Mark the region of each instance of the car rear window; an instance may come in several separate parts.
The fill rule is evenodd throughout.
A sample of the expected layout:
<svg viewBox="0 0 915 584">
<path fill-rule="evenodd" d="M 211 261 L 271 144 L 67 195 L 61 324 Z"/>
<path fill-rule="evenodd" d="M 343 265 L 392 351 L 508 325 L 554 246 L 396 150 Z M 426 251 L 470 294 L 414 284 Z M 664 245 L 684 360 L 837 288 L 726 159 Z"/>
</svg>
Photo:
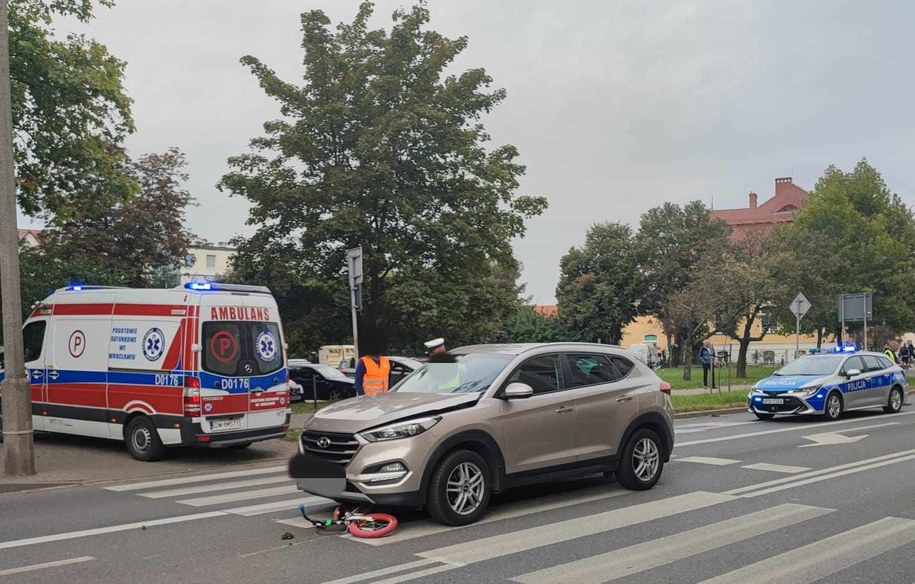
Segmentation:
<svg viewBox="0 0 915 584">
<path fill-rule="evenodd" d="M 876 357 L 868 355 L 862 355 L 863 358 L 869 372 L 882 370 L 884 368 Z"/>
<path fill-rule="evenodd" d="M 883 367 L 884 368 L 889 368 L 893 366 L 894 364 L 886 357 L 881 357 L 877 357 Z"/>
</svg>

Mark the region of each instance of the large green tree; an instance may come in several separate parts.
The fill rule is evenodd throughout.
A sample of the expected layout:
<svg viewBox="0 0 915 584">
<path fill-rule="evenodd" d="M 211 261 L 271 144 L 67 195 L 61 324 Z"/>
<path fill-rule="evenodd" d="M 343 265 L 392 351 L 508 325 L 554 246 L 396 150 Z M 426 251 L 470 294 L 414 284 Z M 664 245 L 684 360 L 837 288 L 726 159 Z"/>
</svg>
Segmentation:
<svg viewBox="0 0 915 584">
<path fill-rule="evenodd" d="M 55 16 L 73 17 L 85 23 L 91 19 L 96 5 L 112 6 L 114 0 L 11 0 L 9 5 L 12 108 L 18 201 L 24 213 L 49 220 L 66 219 L 92 202 L 85 201 L 86 194 L 100 193 L 124 199 L 137 189 L 126 172 L 122 141 L 134 128 L 130 110 L 131 102 L 122 86 L 125 63 L 110 55 L 104 45 L 82 35 L 71 35 L 61 38 L 51 25 Z"/>
<path fill-rule="evenodd" d="M 848 173 L 831 165 L 816 184 L 796 218 L 792 229 L 798 233 L 789 235 L 799 239 L 816 237 L 830 242 L 826 248 L 803 251 L 816 254 L 831 266 L 831 278 L 835 284 L 834 293 L 873 292 L 873 325 L 881 324 L 899 333 L 911 329 L 915 324 L 915 305 L 907 301 L 915 285 L 915 251 L 911 243 L 915 240 L 915 219 L 910 208 L 888 188 L 878 171 L 863 159 Z M 818 324 L 835 331 L 836 299 L 822 299 L 829 309 Z"/>
<path fill-rule="evenodd" d="M 639 257 L 631 227 L 621 223 L 602 223 L 593 225 L 588 231 L 584 245 L 580 248 L 573 248 L 560 260 L 560 279 L 556 292 L 560 322 L 571 338 L 588 342 L 602 341 L 617 344 L 621 341 L 623 329 L 637 317 L 639 302 L 644 294 L 644 280 L 639 267 Z"/>
<path fill-rule="evenodd" d="M 655 317 L 663 325 L 674 364 L 680 363 L 693 349 L 692 344 L 698 333 L 694 332 L 695 327 L 684 314 L 696 311 L 684 311 L 684 307 L 692 303 L 683 301 L 681 293 L 696 281 L 711 275 L 719 266 L 713 261 L 702 261 L 708 258 L 717 258 L 721 249 L 727 246 L 730 227 L 723 222 L 711 220 L 708 208 L 698 200 L 682 206 L 669 202 L 649 210 L 641 216 L 638 233 L 636 237 L 640 268 L 645 278 L 646 290 L 639 307 L 641 314 Z M 673 318 L 669 310 L 675 297 L 681 299 L 677 313 L 677 318 Z"/>
<path fill-rule="evenodd" d="M 364 328 L 386 331 L 396 344 L 416 344 L 418 332 L 400 333 L 423 314 L 422 328 L 450 336 L 456 342 L 485 334 L 485 329 L 503 321 L 517 298 L 500 283 L 499 271 L 514 264 L 511 240 L 524 234 L 524 220 L 544 211 L 545 199 L 515 195 L 523 169 L 514 146 L 487 147 L 489 139 L 480 119 L 504 100 L 505 91 L 491 88 L 491 79 L 482 68 L 449 74 L 455 59 L 467 45 L 467 38 L 450 39 L 428 28 L 429 13 L 424 5 L 394 12 L 391 31 L 369 29 L 374 5 L 365 1 L 352 22 L 331 28 L 329 18 L 319 9 L 302 14 L 304 60 L 303 85 L 287 82 L 254 56 L 242 58 L 269 97 L 279 101 L 282 119 L 265 123 L 265 135 L 252 141 L 253 152 L 229 159 L 233 170 L 221 180 L 220 187 L 251 202 L 250 224 L 258 228 L 248 245 L 241 246 L 239 262 L 249 266 L 285 266 L 300 282 L 321 281 L 345 288 L 345 249 L 361 244 L 364 254 Z"/>
</svg>

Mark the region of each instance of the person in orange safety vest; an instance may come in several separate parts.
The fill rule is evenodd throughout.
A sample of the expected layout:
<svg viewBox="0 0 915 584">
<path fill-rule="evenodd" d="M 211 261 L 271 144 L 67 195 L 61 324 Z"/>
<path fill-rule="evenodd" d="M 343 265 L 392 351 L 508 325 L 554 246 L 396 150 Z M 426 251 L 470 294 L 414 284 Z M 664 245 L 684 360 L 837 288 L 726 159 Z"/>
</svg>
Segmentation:
<svg viewBox="0 0 915 584">
<path fill-rule="evenodd" d="M 385 393 L 389 390 L 390 382 L 391 365 L 387 358 L 378 354 L 361 356 L 356 368 L 355 379 L 355 390 L 357 395 L 373 395 Z"/>
</svg>

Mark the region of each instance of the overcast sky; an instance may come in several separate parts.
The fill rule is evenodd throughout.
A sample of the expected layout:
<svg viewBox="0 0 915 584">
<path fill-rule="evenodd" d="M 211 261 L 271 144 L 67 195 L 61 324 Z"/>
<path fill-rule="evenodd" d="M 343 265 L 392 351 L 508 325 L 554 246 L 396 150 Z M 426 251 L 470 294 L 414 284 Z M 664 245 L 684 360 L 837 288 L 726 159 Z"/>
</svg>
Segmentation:
<svg viewBox="0 0 915 584">
<path fill-rule="evenodd" d="M 535 303 L 553 303 L 560 256 L 582 241 L 588 226 L 597 221 L 623 221 L 636 225 L 642 212 L 667 200 L 682 202 L 698 198 L 719 208 L 746 206 L 748 192 L 758 192 L 761 202 L 772 195 L 776 176 L 793 176 L 796 184 L 809 189 L 829 163 L 848 169 L 864 155 L 880 170 L 890 186 L 912 204 L 915 107 L 911 70 L 915 49 L 911 36 L 915 5 L 903 2 L 806 1 L 637 1 L 429 0 L 433 28 L 451 37 L 467 35 L 471 43 L 457 64 L 461 69 L 484 66 L 509 98 L 485 121 L 495 143 L 514 143 L 527 167 L 520 194 L 546 195 L 551 208 L 529 224 L 526 238 L 515 242 L 516 254 L 526 267 L 522 276 Z M 211 242 L 224 241 L 239 233 L 249 233 L 246 202 L 219 192 L 214 186 L 227 169 L 226 158 L 246 151 L 247 143 L 278 110 L 238 61 L 245 54 L 257 56 L 291 82 L 301 79 L 299 12 L 321 7 L 334 22 L 354 16 L 358 0 L 120 0 L 115 9 L 101 9 L 88 28 L 58 22 L 58 29 L 87 31 L 127 63 L 126 87 L 134 103 L 137 133 L 127 141 L 133 155 L 179 146 L 189 157 L 190 190 L 200 204 L 187 215 L 191 229 Z M 389 26 L 392 10 L 410 3 L 378 1 L 374 25 Z"/>
</svg>

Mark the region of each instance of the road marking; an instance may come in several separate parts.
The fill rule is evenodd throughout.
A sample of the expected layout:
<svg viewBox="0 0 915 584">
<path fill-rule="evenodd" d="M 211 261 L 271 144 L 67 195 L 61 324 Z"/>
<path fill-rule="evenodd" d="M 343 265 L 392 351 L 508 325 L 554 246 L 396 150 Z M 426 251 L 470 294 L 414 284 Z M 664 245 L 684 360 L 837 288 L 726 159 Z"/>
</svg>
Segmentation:
<svg viewBox="0 0 915 584">
<path fill-rule="evenodd" d="M 120 525 L 77 531 L 67 532 L 53 535 L 36 537 L 25 539 L 0 542 L 0 549 L 8 549 L 33 545 L 79 538 L 110 533 L 125 531 L 184 522 L 198 520 L 227 515 L 219 510 L 210 512 L 201 513 Z"/>
<path fill-rule="evenodd" d="M 783 465 L 764 463 L 755 463 L 757 464 L 745 465 L 741 467 L 746 469 L 768 471 L 789 474 L 794 474 L 812 470 L 807 467 L 802 467 Z"/>
<path fill-rule="evenodd" d="M 708 580 L 701 584 L 767 584 L 774 581 L 783 584 L 807 584 L 820 580 L 856 564 L 915 541 L 915 520 L 889 517 L 836 535 Z"/>
<path fill-rule="evenodd" d="M 198 507 L 215 505 L 240 501 L 284 495 L 298 493 L 302 492 L 294 485 L 287 485 L 287 486 L 236 493 L 189 499 L 177 501 L 180 504 Z"/>
<path fill-rule="evenodd" d="M 255 468 L 247 470 L 221 473 L 197 475 L 179 478 L 127 484 L 104 487 L 105 490 L 120 492 L 142 490 L 204 482 L 243 477 L 248 477 L 253 475 L 272 474 L 283 472 L 288 472 L 287 466 L 280 466 L 260 468 Z"/>
<path fill-rule="evenodd" d="M 893 459 L 845 470 L 822 476 L 810 478 L 783 485 L 757 491 L 742 495 L 745 497 L 754 497 L 768 494 L 792 488 L 826 480 L 829 480 L 843 476 L 894 464 L 911 460 L 915 460 L 915 454 L 904 457 Z M 803 475 L 797 475 L 798 477 Z"/>
<path fill-rule="evenodd" d="M 425 520 L 400 526 L 397 531 L 383 538 L 371 539 L 353 538 L 353 541 L 374 546 L 381 546 L 421 537 L 425 537 L 446 532 L 450 533 L 458 529 L 559 509 L 590 502 L 605 500 L 633 493 L 632 492 L 608 486 L 602 486 L 597 488 L 587 489 L 578 494 L 565 493 L 528 501 L 520 501 L 493 508 L 479 521 L 471 525 L 451 527 Z M 277 522 L 282 524 L 305 528 L 312 527 L 302 517 Z"/>
<path fill-rule="evenodd" d="M 800 424 L 792 427 L 738 434 L 727 436 L 683 442 L 675 444 L 675 448 L 735 440 L 745 438 L 749 438 L 778 433 L 797 431 L 812 428 L 816 428 L 823 429 L 838 425 L 842 425 L 866 421 L 866 419 L 855 419 L 851 420 L 841 420 L 833 422 L 817 422 L 805 424 Z M 915 415 L 915 411 L 893 414 L 897 417 L 900 416 Z M 857 428 L 852 428 L 844 431 L 852 431 Z"/>
<path fill-rule="evenodd" d="M 742 461 L 736 460 L 719 458 L 694 456 L 695 457 L 686 457 L 678 459 L 678 462 L 687 462 L 710 465 L 717 466 L 726 466 L 740 463 Z"/>
<path fill-rule="evenodd" d="M 512 580 L 525 584 L 561 584 L 569 581 L 578 584 L 600 584 L 662 566 L 709 551 L 723 547 L 828 514 L 835 510 L 792 504 L 784 504 L 779 506 L 635 545 L 522 575 Z"/>
<path fill-rule="evenodd" d="M 50 568 L 86 562 L 96 559 L 91 556 L 84 556 L 70 559 L 55 561 L 16 568 L 3 570 L 0 570 L 0 577 L 18 574 L 45 569 Z"/>
<path fill-rule="evenodd" d="M 830 479 L 839 472 L 848 470 L 855 472 L 871 465 L 887 461 L 891 463 L 900 462 L 908 456 L 915 455 L 915 449 L 912 449 L 891 454 L 853 462 L 824 469 L 816 470 L 801 474 L 738 488 L 724 492 L 725 495 L 738 496 L 744 496 L 748 493 L 762 490 L 779 485 L 789 484 L 786 488 L 799 485 L 804 480 L 825 476 Z"/>
<path fill-rule="evenodd" d="M 276 502 L 228 509 L 224 509 L 223 512 L 246 517 L 293 509 L 297 509 L 301 504 L 305 504 L 309 511 L 315 507 L 332 506 L 339 505 L 335 501 L 321 497 L 308 497 L 306 498 L 297 498 Z M 311 523 L 306 526 L 311 528 Z M 291 522 L 295 520 L 287 520 Z"/>
<path fill-rule="evenodd" d="M 399 565 L 384 569 L 376 570 L 369 574 L 361 574 L 325 582 L 324 584 L 352 584 L 369 579 L 372 575 L 377 576 L 384 576 L 416 568 L 426 567 L 438 563 L 431 560 L 424 559 Z"/>
<path fill-rule="evenodd" d="M 424 577 L 452 570 L 456 568 L 456 566 L 446 564 L 444 565 L 435 566 L 418 571 L 381 580 L 373 581 L 373 584 L 398 584 L 402 582 Z"/>
<path fill-rule="evenodd" d="M 246 487 L 288 482 L 293 481 L 287 476 L 279 476 L 223 483 L 212 485 L 209 484 L 200 486 L 187 487 L 142 493 L 138 493 L 138 496 L 154 499 L 220 491 Z"/>
<path fill-rule="evenodd" d="M 801 437 L 814 443 L 810 444 L 803 444 L 798 447 L 809 447 L 827 445 L 835 445 L 856 443 L 869 435 L 854 436 L 852 437 L 846 436 L 838 432 L 825 432 L 816 434 L 808 435 Z M 842 432 L 849 432 L 895 425 L 899 424 L 896 421 L 887 423 L 861 427 L 845 430 Z"/>
</svg>

